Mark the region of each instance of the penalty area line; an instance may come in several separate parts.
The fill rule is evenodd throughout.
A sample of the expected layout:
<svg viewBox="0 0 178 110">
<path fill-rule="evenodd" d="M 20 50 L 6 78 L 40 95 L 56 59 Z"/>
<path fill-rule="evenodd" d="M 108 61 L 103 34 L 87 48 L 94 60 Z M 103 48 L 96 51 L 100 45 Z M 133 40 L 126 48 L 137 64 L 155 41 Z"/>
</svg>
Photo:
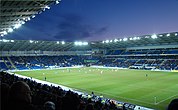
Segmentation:
<svg viewBox="0 0 178 110">
<path fill-rule="evenodd" d="M 163 102 L 176 96 L 178 96 L 178 94 L 171 96 L 165 99 L 155 103 L 155 105 L 157 105 Z"/>
</svg>

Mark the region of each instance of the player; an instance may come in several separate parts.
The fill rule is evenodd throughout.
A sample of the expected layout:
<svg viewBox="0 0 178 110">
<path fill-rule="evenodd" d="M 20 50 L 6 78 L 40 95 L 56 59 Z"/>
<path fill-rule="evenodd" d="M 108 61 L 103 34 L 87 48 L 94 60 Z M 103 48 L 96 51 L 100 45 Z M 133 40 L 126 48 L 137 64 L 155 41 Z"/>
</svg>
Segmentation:
<svg viewBox="0 0 178 110">
<path fill-rule="evenodd" d="M 68 69 L 68 72 L 70 72 L 70 69 Z"/>
<path fill-rule="evenodd" d="M 103 72 L 104 71 L 101 71 L 101 75 Z"/>
<path fill-rule="evenodd" d="M 148 77 L 148 74 L 145 74 L 146 77 Z"/>
<path fill-rule="evenodd" d="M 45 82 L 46 80 L 46 75 L 45 77 Z"/>
</svg>

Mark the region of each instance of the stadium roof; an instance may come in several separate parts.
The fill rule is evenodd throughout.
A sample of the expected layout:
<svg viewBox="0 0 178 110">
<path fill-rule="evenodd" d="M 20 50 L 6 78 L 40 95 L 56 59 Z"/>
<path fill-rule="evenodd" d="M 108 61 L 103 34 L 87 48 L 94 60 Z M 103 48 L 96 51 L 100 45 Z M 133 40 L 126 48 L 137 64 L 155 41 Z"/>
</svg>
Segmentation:
<svg viewBox="0 0 178 110">
<path fill-rule="evenodd" d="M 27 21 L 28 21 L 32 18 L 33 18 L 37 15 L 41 13 L 46 9 L 50 9 L 50 5 L 55 4 L 57 4 L 61 1 L 59 0 L 1 0 L 0 3 L 0 35 L 3 36 L 11 32 L 19 27 Z"/>
<path fill-rule="evenodd" d="M 9 40 L 1 39 L 0 41 L 0 45 L 1 51 L 29 51 L 33 50 L 50 51 L 60 51 L 81 50 L 102 49 L 116 49 L 134 47 L 148 46 L 173 45 L 177 45 L 178 47 L 178 32 L 171 32 L 173 33 L 156 34 L 152 35 L 136 36 L 127 38 L 119 39 L 112 39 L 104 41 L 96 41 L 87 43 L 77 42 L 79 43 L 73 42 L 68 42 L 62 43 L 62 41 L 47 41 L 17 40 Z M 45 11 L 46 9 L 50 9 L 50 6 L 54 4 L 58 4 L 61 0 L 1 0 L 0 3 L 0 35 L 3 36 L 7 34 L 16 29 L 23 24 L 33 18 L 37 15 Z M 83 43 L 85 44 L 87 45 L 83 45 Z M 79 45 L 74 45 L 77 44 Z"/>
<path fill-rule="evenodd" d="M 87 43 L 77 42 L 79 43 L 73 42 L 55 41 L 41 41 L 23 40 L 9 40 L 1 39 L 0 41 L 0 45 L 1 51 L 29 51 L 33 50 L 38 51 L 69 51 L 76 50 L 74 51 L 81 50 L 102 49 L 118 49 L 136 47 L 142 47 L 159 46 L 162 48 L 169 48 L 171 47 L 178 48 L 178 32 L 173 32 L 171 33 L 157 34 L 151 35 L 147 35 L 136 37 L 132 37 L 120 39 L 116 39 L 104 41 L 96 41 Z M 85 44 L 87 45 L 82 45 Z"/>
</svg>

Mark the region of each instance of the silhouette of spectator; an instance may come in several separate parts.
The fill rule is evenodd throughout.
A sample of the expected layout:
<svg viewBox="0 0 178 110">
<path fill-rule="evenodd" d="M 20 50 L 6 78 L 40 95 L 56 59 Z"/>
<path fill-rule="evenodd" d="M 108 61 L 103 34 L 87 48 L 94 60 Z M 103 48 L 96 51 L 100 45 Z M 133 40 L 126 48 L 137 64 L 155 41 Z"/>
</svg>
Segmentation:
<svg viewBox="0 0 178 110">
<path fill-rule="evenodd" d="M 90 103 L 86 106 L 85 110 L 94 110 L 94 107 L 92 103 Z"/>
<path fill-rule="evenodd" d="M 1 96 L 1 103 L 0 104 L 3 104 L 0 106 L 2 110 L 6 110 L 7 108 L 8 103 L 7 105 L 8 101 L 8 95 L 10 87 L 8 84 L 4 83 L 2 83 L 0 87 L 0 90 L 1 94 L 0 92 Z"/>
<path fill-rule="evenodd" d="M 80 100 L 77 96 L 77 95 L 70 91 L 68 91 L 64 97 L 62 99 L 62 110 L 77 110 L 79 106 L 80 102 Z"/>
<path fill-rule="evenodd" d="M 178 110 L 178 99 L 173 99 L 168 106 L 168 110 Z"/>
<path fill-rule="evenodd" d="M 26 83 L 22 81 L 17 81 L 19 82 L 15 82 L 14 85 L 13 83 L 10 89 L 9 94 L 8 104 L 9 110 L 14 110 L 12 109 L 19 110 L 36 110 L 34 106 L 31 103 L 32 97 L 31 99 L 31 94 L 30 87 Z"/>
<path fill-rule="evenodd" d="M 45 102 L 44 106 L 44 110 L 55 110 L 55 104 L 53 102 L 49 101 Z"/>
</svg>

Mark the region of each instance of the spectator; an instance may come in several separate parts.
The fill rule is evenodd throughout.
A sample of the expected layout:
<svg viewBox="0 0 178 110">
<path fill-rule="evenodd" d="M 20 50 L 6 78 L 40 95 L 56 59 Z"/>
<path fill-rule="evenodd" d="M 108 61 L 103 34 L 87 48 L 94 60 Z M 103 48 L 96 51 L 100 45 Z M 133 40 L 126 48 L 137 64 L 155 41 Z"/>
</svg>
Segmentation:
<svg viewBox="0 0 178 110">
<path fill-rule="evenodd" d="M 85 110 L 94 110 L 94 107 L 92 103 L 90 103 L 86 106 Z"/>
<path fill-rule="evenodd" d="M 0 87 L 1 97 L 1 99 L 2 103 L 0 104 L 2 104 L 1 107 L 2 110 L 6 110 L 7 108 L 8 103 L 7 105 L 8 101 L 7 103 L 8 100 L 8 95 L 10 86 L 8 84 L 4 83 L 2 83 Z"/>
<path fill-rule="evenodd" d="M 31 103 L 31 93 L 30 88 L 25 82 L 21 81 L 20 81 L 18 82 L 17 82 L 13 84 L 12 85 L 10 89 L 9 94 L 8 104 L 9 110 L 36 110 L 34 106 Z"/>
<path fill-rule="evenodd" d="M 178 110 L 178 99 L 173 99 L 168 106 L 168 110 Z"/>
<path fill-rule="evenodd" d="M 45 102 L 44 106 L 44 110 L 55 110 L 55 104 L 53 102 L 49 101 Z"/>
<path fill-rule="evenodd" d="M 66 95 L 62 98 L 62 110 L 77 110 L 80 104 L 80 100 L 77 96 L 77 95 L 70 91 L 68 91 Z"/>
</svg>

